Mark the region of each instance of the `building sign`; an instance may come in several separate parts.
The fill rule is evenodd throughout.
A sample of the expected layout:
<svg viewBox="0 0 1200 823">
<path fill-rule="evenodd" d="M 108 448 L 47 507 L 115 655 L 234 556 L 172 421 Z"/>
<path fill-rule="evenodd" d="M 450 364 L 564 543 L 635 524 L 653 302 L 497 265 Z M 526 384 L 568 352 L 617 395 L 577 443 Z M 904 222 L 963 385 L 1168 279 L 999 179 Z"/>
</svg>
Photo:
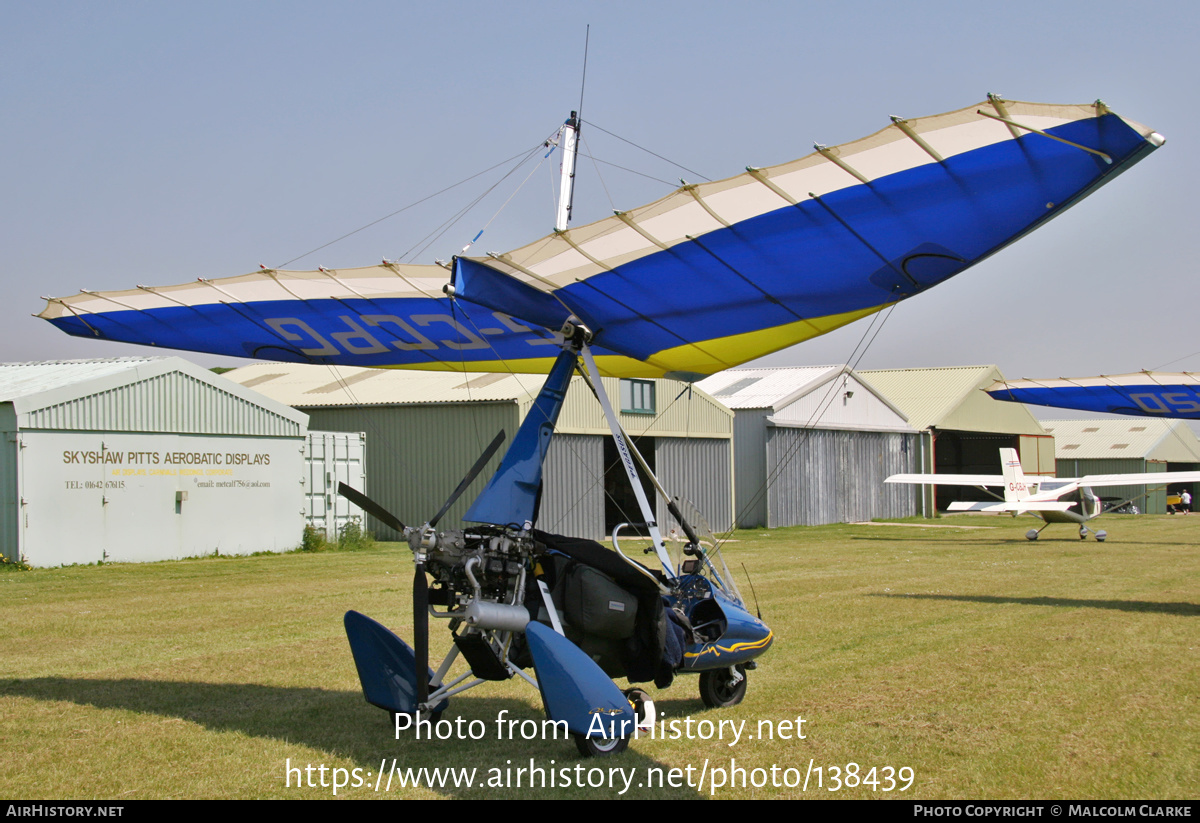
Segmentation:
<svg viewBox="0 0 1200 823">
<path fill-rule="evenodd" d="M 148 560 L 218 553 L 231 554 L 291 549 L 300 543 L 304 523 L 303 439 L 202 436 L 198 435 L 49 432 L 25 431 L 20 434 L 20 524 L 23 547 L 39 547 L 31 560 L 39 565 L 106 560 Z"/>
</svg>

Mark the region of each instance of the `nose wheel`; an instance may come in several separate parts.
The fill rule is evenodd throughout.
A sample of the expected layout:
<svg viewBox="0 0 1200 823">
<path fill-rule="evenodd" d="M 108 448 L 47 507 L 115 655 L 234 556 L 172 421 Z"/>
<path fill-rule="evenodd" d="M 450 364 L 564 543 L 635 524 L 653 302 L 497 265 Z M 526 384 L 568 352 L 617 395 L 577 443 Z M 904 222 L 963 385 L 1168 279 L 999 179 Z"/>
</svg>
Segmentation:
<svg viewBox="0 0 1200 823">
<path fill-rule="evenodd" d="M 737 665 L 732 667 L 705 671 L 700 674 L 700 696 L 705 705 L 711 708 L 718 708 L 736 705 L 742 701 L 746 693 L 747 683 L 744 665 Z"/>
</svg>

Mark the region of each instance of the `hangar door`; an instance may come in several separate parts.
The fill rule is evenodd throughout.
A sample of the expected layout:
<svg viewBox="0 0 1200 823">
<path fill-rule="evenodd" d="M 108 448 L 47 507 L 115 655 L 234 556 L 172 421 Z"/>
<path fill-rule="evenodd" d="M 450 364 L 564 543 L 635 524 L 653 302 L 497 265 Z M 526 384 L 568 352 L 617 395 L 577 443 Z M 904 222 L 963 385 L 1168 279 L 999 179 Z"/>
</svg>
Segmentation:
<svg viewBox="0 0 1200 823">
<path fill-rule="evenodd" d="M 947 430 L 937 432 L 934 441 L 935 474 L 973 474 L 1002 475 L 1002 468 L 999 453 L 1000 448 L 1020 448 L 1020 435 Z M 936 486 L 936 508 L 940 511 L 946 510 L 952 501 L 980 501 L 996 499 L 975 487 L 951 486 Z"/>
<path fill-rule="evenodd" d="M 823 524 L 911 516 L 917 514 L 915 500 L 910 489 L 896 484 L 885 484 L 883 479 L 893 474 L 916 471 L 915 435 L 903 433 L 808 429 L 773 427 L 768 430 L 767 458 L 770 481 L 768 492 L 768 527 Z"/>
</svg>

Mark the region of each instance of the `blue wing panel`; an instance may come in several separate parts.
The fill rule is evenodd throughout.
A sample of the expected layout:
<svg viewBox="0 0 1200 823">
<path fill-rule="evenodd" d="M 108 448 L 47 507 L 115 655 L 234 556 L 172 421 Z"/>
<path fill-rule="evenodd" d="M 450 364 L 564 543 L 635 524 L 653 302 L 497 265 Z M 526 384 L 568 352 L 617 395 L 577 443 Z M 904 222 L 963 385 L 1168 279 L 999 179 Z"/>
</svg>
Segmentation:
<svg viewBox="0 0 1200 823">
<path fill-rule="evenodd" d="M 52 319 L 54 324 L 70 334 L 177 349 L 275 361 L 364 366 L 427 366 L 529 358 L 553 358 L 559 351 L 550 332 L 526 325 L 503 313 L 448 298 L 379 298 L 370 300 L 308 300 L 223 303 L 144 310 L 125 310 Z"/>
<path fill-rule="evenodd" d="M 1053 407 L 1147 417 L 1200 420 L 1200 393 L 1195 385 L 1165 385 L 1152 383 L 1143 385 L 1107 386 L 1082 386 L 1002 389 L 987 392 L 995 399 Z"/>
</svg>

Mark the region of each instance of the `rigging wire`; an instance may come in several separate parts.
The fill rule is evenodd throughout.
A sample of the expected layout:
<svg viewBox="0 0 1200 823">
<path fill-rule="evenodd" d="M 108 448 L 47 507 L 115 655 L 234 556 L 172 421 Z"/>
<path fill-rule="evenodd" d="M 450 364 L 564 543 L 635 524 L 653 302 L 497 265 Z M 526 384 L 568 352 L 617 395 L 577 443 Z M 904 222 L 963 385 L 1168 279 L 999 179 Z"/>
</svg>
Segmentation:
<svg viewBox="0 0 1200 823">
<path fill-rule="evenodd" d="M 813 424 L 822 417 L 835 398 L 839 387 L 839 380 L 835 377 L 828 382 L 825 394 L 818 402 L 816 407 L 803 427 L 799 427 L 800 434 L 782 455 L 774 468 L 752 498 L 737 513 L 729 529 L 725 530 L 718 539 L 718 543 L 724 543 L 738 527 L 738 522 L 762 501 L 774 482 L 804 445 L 813 429 Z M 885 312 L 876 313 L 846 361 L 850 372 L 857 367 L 884 326 L 898 303 L 892 303 Z"/>
<path fill-rule="evenodd" d="M 591 121 L 587 121 L 588 125 L 601 131 L 638 149 L 679 168 L 691 174 L 701 178 L 707 182 L 711 182 L 711 178 L 658 154 L 606 129 Z"/>
<path fill-rule="evenodd" d="M 1200 355 L 1200 350 L 1191 354 L 1176 358 L 1153 368 L 1149 371 L 1157 371 L 1175 363 Z"/>
<path fill-rule="evenodd" d="M 647 173 L 637 171 L 637 170 L 608 161 L 602 160 L 588 153 L 586 156 L 593 160 L 594 163 L 602 164 L 614 167 L 651 180 L 676 188 L 678 187 L 678 181 L 670 181 L 659 178 Z"/>
<path fill-rule="evenodd" d="M 645 438 L 653 427 L 658 423 L 684 394 L 688 394 L 689 402 L 687 416 L 690 426 L 690 403 L 692 396 L 690 389 L 692 384 L 687 384 L 683 390 L 678 393 L 670 403 L 660 411 L 656 412 L 639 434 L 625 432 L 628 446 L 633 449 L 637 448 L 635 441 Z M 601 480 L 608 476 L 609 472 L 613 472 L 628 485 L 628 479 L 623 470 L 616 472 L 617 467 L 622 465 L 622 461 L 619 455 L 614 461 L 604 467 Z M 629 522 L 636 522 L 621 506 L 619 501 L 605 487 L 604 494 L 612 502 L 623 519 Z M 652 482 L 647 490 L 643 482 L 643 489 L 647 494 L 648 500 L 659 501 L 660 497 Z M 658 521 L 658 506 L 654 505 L 656 521 Z M 605 440 L 612 439 L 610 434 Z M 639 470 L 639 481 L 641 481 L 641 474 Z M 658 471 L 657 464 L 654 470 Z M 641 456 L 645 459 L 645 455 Z"/>
<path fill-rule="evenodd" d="M 614 211 L 616 211 L 615 203 L 607 186 L 600 172 L 599 165 L 600 161 L 591 153 L 590 146 L 588 146 L 588 151 L 583 155 L 593 161 L 597 178 L 599 180 L 609 202 L 610 208 Z M 578 141 L 586 145 L 581 134 Z"/>
<path fill-rule="evenodd" d="M 527 152 L 523 151 L 492 166 L 411 203 L 399 209 L 381 217 L 281 264 L 273 268 L 281 269 L 295 262 L 393 217 L 470 181 L 527 154 Z"/>
<path fill-rule="evenodd" d="M 541 167 L 545 160 L 550 154 L 546 154 L 534 167 L 524 179 L 516 187 L 509 196 L 494 213 L 469 243 L 460 250 L 459 254 L 463 254 L 472 245 L 473 245 L 494 221 L 504 210 L 529 180 Z M 484 194 L 490 193 L 491 189 Z M 498 181 L 497 185 L 502 181 Z"/>
<path fill-rule="evenodd" d="M 273 267 L 283 269 L 295 262 L 338 243 L 514 161 L 518 161 L 508 172 L 446 221 L 427 234 L 399 256 L 399 260 L 422 254 L 460 220 L 535 154 L 550 143 L 550 138 L 527 151 L 523 151 L 391 212 Z M 616 209 L 612 195 L 599 171 L 600 163 L 673 187 L 677 183 L 615 163 L 601 159 L 592 154 L 590 148 L 585 155 L 592 161 L 611 208 Z M 706 180 L 709 178 L 592 123 L 588 124 L 659 159 Z M 463 250 L 475 242 L 524 184 L 524 181 L 487 222 L 484 227 Z M 582 126 L 583 83 L 581 86 L 580 105 L 578 123 Z M 587 44 L 586 40 L 583 72 L 584 84 L 586 79 Z"/>
<path fill-rule="evenodd" d="M 531 150 L 503 176 L 494 183 L 462 209 L 401 255 L 402 258 L 411 254 L 422 255 L 433 243 L 438 240 L 479 203 L 514 173 L 545 146 L 544 142 Z"/>
</svg>

